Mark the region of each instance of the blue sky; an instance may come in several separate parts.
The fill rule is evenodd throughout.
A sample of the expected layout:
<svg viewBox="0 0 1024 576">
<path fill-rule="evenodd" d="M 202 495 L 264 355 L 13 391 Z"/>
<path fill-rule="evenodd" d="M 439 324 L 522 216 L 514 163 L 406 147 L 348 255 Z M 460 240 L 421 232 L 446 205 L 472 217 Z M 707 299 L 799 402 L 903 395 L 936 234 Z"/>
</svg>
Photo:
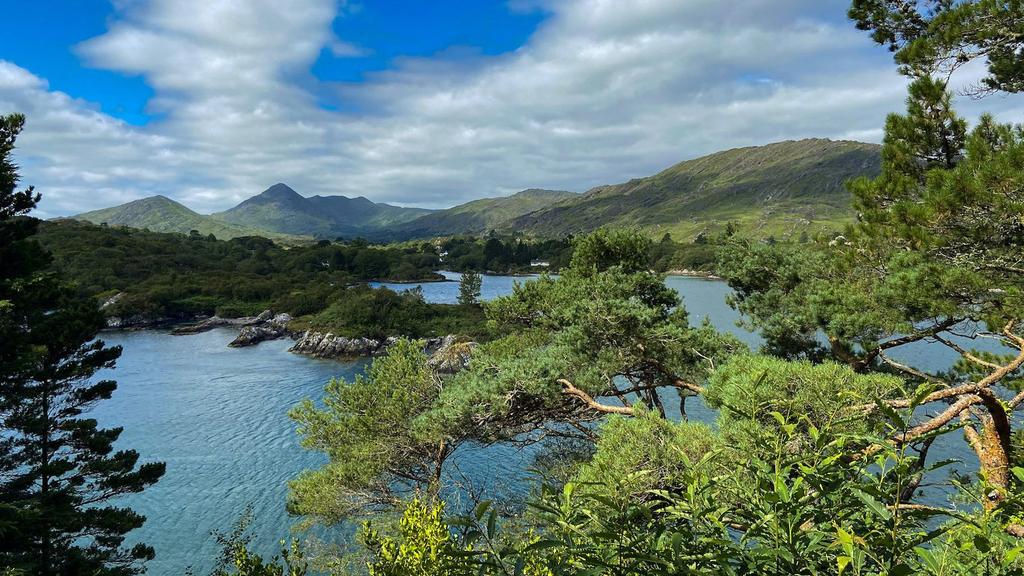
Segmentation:
<svg viewBox="0 0 1024 576">
<path fill-rule="evenodd" d="M 878 141 L 886 113 L 901 109 L 905 83 L 894 71 L 889 55 L 845 21 L 846 0 L 495 0 L 414 1 L 410 0 L 38 0 L 6 2 L 0 28 L 0 113 L 19 111 L 29 115 L 18 153 L 24 179 L 44 193 L 40 216 L 66 215 L 156 194 L 168 195 L 203 213 L 224 209 L 280 180 L 304 194 L 343 194 L 406 205 L 440 207 L 532 187 L 578 190 L 650 174 L 679 161 L 727 148 L 810 136 Z M 1009 121 L 1021 121 L 1022 105 L 1015 97 L 962 102 L 968 118 L 987 108 Z"/>
<path fill-rule="evenodd" d="M 473 0 L 442 2 L 425 2 L 421 0 L 388 0 L 341 7 L 331 26 L 337 36 L 345 39 L 358 57 L 337 56 L 325 45 L 309 71 L 318 81 L 359 83 L 372 73 L 387 70 L 394 59 L 404 57 L 427 57 L 447 51 L 462 50 L 471 55 L 497 55 L 514 50 L 524 44 L 546 14 L 540 7 L 515 9 L 505 3 Z M 154 116 L 145 109 L 154 92 L 142 77 L 85 66 L 74 51 L 76 44 L 101 35 L 107 30 L 108 22 L 118 17 L 111 0 L 40 0 L 10 2 L 0 23 L 0 35 L 3 39 L 3 57 L 47 79 L 52 88 L 95 103 L 103 112 L 132 124 L 143 125 Z"/>
</svg>

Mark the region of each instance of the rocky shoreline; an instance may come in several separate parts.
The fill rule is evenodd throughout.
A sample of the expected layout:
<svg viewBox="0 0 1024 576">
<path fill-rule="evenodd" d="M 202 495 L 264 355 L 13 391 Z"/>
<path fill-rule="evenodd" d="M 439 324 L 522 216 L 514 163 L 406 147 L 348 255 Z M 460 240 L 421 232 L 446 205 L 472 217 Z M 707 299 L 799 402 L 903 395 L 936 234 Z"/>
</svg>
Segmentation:
<svg viewBox="0 0 1024 576">
<path fill-rule="evenodd" d="M 321 359 L 342 360 L 381 356 L 397 341 L 397 336 L 383 339 L 344 336 L 315 330 L 295 331 L 288 327 L 293 318 L 287 314 L 273 314 L 269 309 L 256 316 L 239 318 L 223 318 L 215 316 L 185 325 L 179 325 L 170 332 L 174 335 L 192 335 L 223 327 L 240 327 L 239 335 L 227 345 L 236 348 L 256 345 L 260 342 L 288 337 L 296 341 L 287 351 Z M 463 340 L 453 335 L 424 339 L 424 352 L 428 355 L 431 366 L 439 372 L 451 374 L 464 368 L 468 362 L 476 343 Z"/>
<path fill-rule="evenodd" d="M 682 276 L 700 278 L 710 280 L 722 280 L 721 277 L 711 272 L 699 270 L 681 269 L 669 270 L 665 274 L 669 276 Z"/>
</svg>

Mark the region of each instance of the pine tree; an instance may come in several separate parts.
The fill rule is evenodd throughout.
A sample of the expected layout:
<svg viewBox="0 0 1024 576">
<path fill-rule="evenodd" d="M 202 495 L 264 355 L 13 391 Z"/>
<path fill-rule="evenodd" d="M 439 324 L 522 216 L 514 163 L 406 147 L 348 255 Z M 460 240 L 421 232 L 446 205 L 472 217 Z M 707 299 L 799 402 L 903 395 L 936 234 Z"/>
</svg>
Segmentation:
<svg viewBox="0 0 1024 576">
<path fill-rule="evenodd" d="M 480 274 L 470 271 L 461 274 L 458 302 L 462 305 L 473 305 L 478 303 L 481 294 L 482 278 Z"/>
<path fill-rule="evenodd" d="M 870 31 L 873 39 L 891 50 L 902 73 L 914 77 L 939 76 L 948 78 L 956 69 L 975 61 L 984 62 L 988 73 L 966 91 L 974 95 L 982 95 L 1000 92 L 1024 92 L 1024 4 L 1018 0 L 853 0 L 848 14 L 861 30 Z"/>
<path fill-rule="evenodd" d="M 153 548 L 140 543 L 129 549 L 121 547 L 126 533 L 142 525 L 145 518 L 129 509 L 108 504 L 114 498 L 142 490 L 157 481 L 164 472 L 164 463 L 137 466 L 138 454 L 130 450 L 113 450 L 122 429 L 99 429 L 96 420 L 83 416 L 95 403 L 110 398 L 117 385 L 112 380 L 91 381 L 99 370 L 113 367 L 122 350 L 94 339 L 105 322 L 94 301 L 79 298 L 51 267 L 49 255 L 31 238 L 39 221 L 25 216 L 40 199 L 31 188 L 17 192 L 18 171 L 10 156 L 25 119 L 20 115 L 0 116 L 0 343 L 0 520 L 0 568 L 14 568 L 28 574 L 55 575 L 89 574 L 118 576 L 142 573 L 142 562 L 153 557 Z"/>
</svg>

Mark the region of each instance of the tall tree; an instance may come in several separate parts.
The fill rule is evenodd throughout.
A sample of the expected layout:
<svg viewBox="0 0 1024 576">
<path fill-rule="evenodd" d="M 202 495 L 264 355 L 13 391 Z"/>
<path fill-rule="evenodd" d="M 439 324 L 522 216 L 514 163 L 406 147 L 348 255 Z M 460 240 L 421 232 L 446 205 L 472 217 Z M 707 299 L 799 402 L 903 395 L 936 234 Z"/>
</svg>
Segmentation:
<svg viewBox="0 0 1024 576">
<path fill-rule="evenodd" d="M 478 303 L 481 294 L 482 280 L 482 276 L 476 272 L 470 271 L 463 273 L 460 280 L 458 303 L 462 305 L 473 305 Z"/>
<path fill-rule="evenodd" d="M 945 79 L 935 77 L 928 59 L 941 47 L 973 46 L 982 25 L 1001 33 L 1018 25 L 1024 5 L 1019 2 L 876 2 L 856 0 L 850 12 L 862 26 L 875 31 L 875 40 L 890 42 L 911 78 L 906 114 L 889 116 L 886 125 L 881 175 L 851 182 L 859 222 L 828 244 L 809 250 L 744 247 L 723 257 L 724 272 L 737 292 L 735 303 L 768 338 L 772 353 L 816 359 L 826 356 L 845 363 L 858 372 L 888 371 L 935 389 L 918 400 L 929 409 L 926 416 L 894 440 L 921 448 L 923 457 L 935 431 L 959 426 L 978 457 L 986 508 L 999 513 L 1013 488 L 1013 412 L 1024 403 L 1024 393 L 1020 393 L 1024 360 L 1024 130 L 983 116 L 972 131 L 955 113 Z M 922 356 L 909 352 L 921 341 L 944 345 L 960 359 L 952 369 L 936 372 Z M 996 75 L 998 52 L 964 52 L 958 59 L 988 58 L 991 88 L 1015 90 L 1011 77 Z M 1003 515 L 1010 531 L 1024 532 L 1011 513 Z M 889 407 L 909 406 L 910 398 L 890 398 Z"/>
<path fill-rule="evenodd" d="M 143 562 L 155 555 L 152 548 L 140 543 L 128 549 L 122 546 L 126 533 L 142 525 L 145 518 L 129 509 L 110 504 L 110 500 L 151 486 L 164 472 L 164 463 L 139 465 L 137 452 L 113 449 L 122 429 L 103 429 L 83 414 L 95 403 L 110 398 L 117 385 L 112 380 L 92 381 L 97 371 L 113 367 L 122 350 L 94 339 L 105 322 L 95 302 L 78 298 L 50 267 L 49 257 L 31 238 L 38 222 L 26 216 L 40 198 L 31 188 L 17 192 L 18 172 L 11 155 L 25 119 L 21 115 L 0 116 L 0 262 L 0 358 L 0 526 L 6 527 L 0 542 L 0 565 L 40 575 L 72 574 L 125 575 L 141 573 Z"/>
</svg>

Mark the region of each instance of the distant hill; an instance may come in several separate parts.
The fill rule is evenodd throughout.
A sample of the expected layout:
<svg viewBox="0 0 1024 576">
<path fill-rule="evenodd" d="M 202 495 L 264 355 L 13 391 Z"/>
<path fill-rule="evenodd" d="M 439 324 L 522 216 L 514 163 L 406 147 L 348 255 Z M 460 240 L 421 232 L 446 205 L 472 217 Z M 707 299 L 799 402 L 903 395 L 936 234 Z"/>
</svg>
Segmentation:
<svg viewBox="0 0 1024 576">
<path fill-rule="evenodd" d="M 672 232 L 679 240 L 691 238 L 703 230 L 719 230 L 730 220 L 752 233 L 764 236 L 775 234 L 785 237 L 803 230 L 836 226 L 852 219 L 851 197 L 844 185 L 847 180 L 862 175 L 875 176 L 880 170 L 880 146 L 859 142 L 810 139 L 728 150 L 677 164 L 655 175 L 615 185 L 600 186 L 576 197 L 513 219 L 509 224 L 511 228 L 541 236 L 556 236 L 590 231 L 604 225 L 637 226 L 653 233 Z"/>
<path fill-rule="evenodd" d="M 548 207 L 565 200 L 578 197 L 575 192 L 535 189 L 527 189 L 506 197 L 480 199 L 421 216 L 411 221 L 389 227 L 386 231 L 387 236 L 400 239 L 423 238 L 460 234 L 482 234 L 492 230 L 508 231 L 514 218 Z"/>
<path fill-rule="evenodd" d="M 157 195 L 109 208 L 83 213 L 70 218 L 98 224 L 145 229 L 155 232 L 173 232 L 186 234 L 195 229 L 204 236 L 212 234 L 219 239 L 230 239 L 235 237 L 260 235 L 283 239 L 286 235 L 270 234 L 264 231 L 224 222 L 195 212 L 183 205 L 162 195 Z"/>
<path fill-rule="evenodd" d="M 304 197 L 281 182 L 225 211 L 205 217 L 161 195 L 79 215 L 75 219 L 169 232 L 213 234 L 222 239 L 251 235 L 284 239 L 364 236 L 376 240 L 400 240 L 462 234 L 483 234 L 489 231 L 520 232 L 539 237 L 559 237 L 591 231 L 605 225 L 638 227 L 654 235 L 670 232 L 679 240 L 693 239 L 700 231 L 718 232 L 731 220 L 747 233 L 763 237 L 774 234 L 781 239 L 806 231 L 837 227 L 852 219 L 851 199 L 844 182 L 861 175 L 874 176 L 880 171 L 880 146 L 858 142 L 811 139 L 729 150 L 682 162 L 654 175 L 620 184 L 595 187 L 584 194 L 531 188 L 507 197 L 481 199 L 438 211 L 378 204 L 363 197 L 325 196 Z"/>
<path fill-rule="evenodd" d="M 386 204 L 377 204 L 363 197 L 349 198 L 342 196 L 315 196 L 306 198 L 284 184 L 277 183 L 258 195 L 248 199 L 228 210 L 210 215 L 216 220 L 246 227 L 288 234 L 330 237 L 369 234 L 388 227 L 410 221 L 433 211 L 424 209 L 398 207 Z"/>
</svg>

